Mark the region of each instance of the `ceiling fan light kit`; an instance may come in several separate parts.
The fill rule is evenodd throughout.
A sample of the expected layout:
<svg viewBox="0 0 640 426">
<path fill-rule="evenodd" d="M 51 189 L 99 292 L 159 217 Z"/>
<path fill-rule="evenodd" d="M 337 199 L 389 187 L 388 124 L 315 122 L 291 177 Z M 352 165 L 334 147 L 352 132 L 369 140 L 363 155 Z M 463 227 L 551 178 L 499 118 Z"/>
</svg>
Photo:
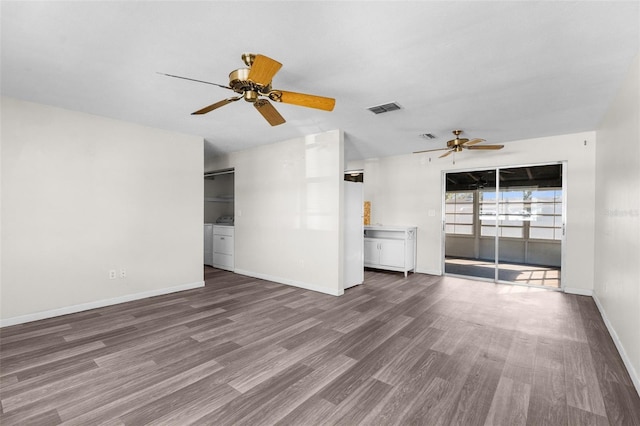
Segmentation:
<svg viewBox="0 0 640 426">
<path fill-rule="evenodd" d="M 241 58 L 247 67 L 232 71 L 229 75 L 229 86 L 168 74 L 162 74 L 168 76 L 215 85 L 222 88 L 230 89 L 239 94 L 239 96 L 225 99 L 214 103 L 192 113 L 192 115 L 200 115 L 208 113 L 216 109 L 241 99 L 253 104 L 256 109 L 271 126 L 281 125 L 286 121 L 269 101 L 284 103 L 329 111 L 333 111 L 335 104 L 335 99 L 326 97 L 272 89 L 272 79 L 282 66 L 279 62 L 261 54 L 244 53 Z"/>
<path fill-rule="evenodd" d="M 447 151 L 438 157 L 443 158 L 453 153 L 457 153 L 463 151 L 464 149 L 473 150 L 497 150 L 502 149 L 505 145 L 476 145 L 486 140 L 478 138 L 473 139 L 460 138 L 460 134 L 464 132 L 461 130 L 455 130 L 451 133 L 455 135 L 454 139 L 447 141 L 447 147 L 427 150 L 417 151 L 413 153 L 420 153 L 440 151 Z"/>
</svg>

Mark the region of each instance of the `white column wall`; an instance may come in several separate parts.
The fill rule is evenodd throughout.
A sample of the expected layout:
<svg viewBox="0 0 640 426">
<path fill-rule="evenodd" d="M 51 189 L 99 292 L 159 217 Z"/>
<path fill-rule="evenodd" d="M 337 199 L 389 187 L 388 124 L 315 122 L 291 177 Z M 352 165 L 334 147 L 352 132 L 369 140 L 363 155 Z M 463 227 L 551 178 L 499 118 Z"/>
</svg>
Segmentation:
<svg viewBox="0 0 640 426">
<path fill-rule="evenodd" d="M 621 353 L 637 389 L 640 394 L 640 190 L 640 67 L 638 56 L 627 77 L 597 130 L 598 144 L 596 156 L 595 253 L 595 298 L 613 338 Z"/>
<path fill-rule="evenodd" d="M 207 171 L 231 167 L 235 168 L 235 272 L 334 295 L 343 294 L 343 199 L 344 139 L 342 131 L 335 130 L 232 153 L 216 159 L 206 166 Z"/>
</svg>

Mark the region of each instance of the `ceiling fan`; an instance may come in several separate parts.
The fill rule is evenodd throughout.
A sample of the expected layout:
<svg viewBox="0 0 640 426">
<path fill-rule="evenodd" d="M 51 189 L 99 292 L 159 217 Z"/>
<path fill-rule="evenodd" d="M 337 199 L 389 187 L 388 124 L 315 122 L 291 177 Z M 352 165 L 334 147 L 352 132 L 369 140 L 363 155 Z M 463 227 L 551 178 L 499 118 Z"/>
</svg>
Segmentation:
<svg viewBox="0 0 640 426">
<path fill-rule="evenodd" d="M 273 89 L 271 85 L 272 79 L 282 66 L 282 64 L 266 56 L 258 54 L 244 53 L 242 59 L 247 67 L 232 71 L 229 75 L 229 86 L 163 73 L 159 73 L 167 76 L 205 83 L 232 90 L 240 95 L 221 100 L 192 113 L 192 115 L 199 115 L 204 114 L 243 98 L 248 102 L 252 103 L 261 115 L 273 126 L 283 124 L 285 120 L 268 100 L 328 111 L 332 111 L 335 105 L 335 99 L 326 97 Z"/>
<path fill-rule="evenodd" d="M 420 153 L 438 151 L 446 150 L 447 151 L 438 158 L 442 158 L 454 153 L 460 152 L 464 149 L 475 150 L 497 150 L 502 149 L 505 145 L 475 145 L 485 141 L 484 139 L 475 138 L 470 140 L 466 138 L 460 138 L 459 135 L 464 131 L 460 130 L 454 130 L 455 139 L 447 141 L 447 147 L 445 148 L 432 149 L 414 152 L 415 153 Z"/>
</svg>

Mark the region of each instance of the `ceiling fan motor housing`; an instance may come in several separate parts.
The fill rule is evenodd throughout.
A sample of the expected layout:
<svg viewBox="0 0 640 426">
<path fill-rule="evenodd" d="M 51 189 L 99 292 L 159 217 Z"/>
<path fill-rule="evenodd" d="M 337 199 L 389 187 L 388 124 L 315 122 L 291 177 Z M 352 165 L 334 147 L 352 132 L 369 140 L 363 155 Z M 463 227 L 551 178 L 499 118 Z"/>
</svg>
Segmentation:
<svg viewBox="0 0 640 426">
<path fill-rule="evenodd" d="M 456 148 L 456 152 L 458 152 L 463 149 L 462 148 L 462 144 L 463 145 L 470 139 L 456 137 L 455 139 L 447 141 L 447 147 L 450 148 Z"/>
<path fill-rule="evenodd" d="M 232 71 L 229 75 L 229 85 L 234 91 L 238 93 L 242 93 L 246 90 L 251 90 L 251 85 L 249 81 L 248 82 L 249 69 L 243 68 Z"/>
<path fill-rule="evenodd" d="M 243 94 L 246 101 L 251 102 L 255 102 L 259 94 L 268 94 L 271 90 L 271 84 L 266 86 L 255 83 L 247 78 L 249 77 L 250 69 L 246 68 L 241 68 L 231 72 L 229 75 L 229 85 L 236 93 Z"/>
</svg>

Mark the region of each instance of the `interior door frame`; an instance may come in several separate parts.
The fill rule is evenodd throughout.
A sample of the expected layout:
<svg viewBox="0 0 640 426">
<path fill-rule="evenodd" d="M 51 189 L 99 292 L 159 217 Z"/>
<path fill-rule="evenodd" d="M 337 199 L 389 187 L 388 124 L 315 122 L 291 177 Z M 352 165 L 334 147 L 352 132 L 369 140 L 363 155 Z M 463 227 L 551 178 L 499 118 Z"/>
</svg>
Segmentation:
<svg viewBox="0 0 640 426">
<path fill-rule="evenodd" d="M 480 167 L 449 170 L 441 170 L 441 210 L 442 214 L 441 221 L 441 251 L 442 255 L 441 260 L 441 268 L 443 275 L 465 278 L 471 278 L 475 280 L 490 282 L 497 284 L 507 284 L 538 288 L 542 288 L 555 291 L 564 291 L 566 284 L 566 269 L 565 265 L 566 259 L 566 232 L 567 210 L 567 161 L 557 161 L 538 163 L 534 163 L 488 167 Z M 494 171 L 496 174 L 496 214 L 498 211 L 498 196 L 500 189 L 499 174 L 501 170 L 513 168 L 528 167 L 547 166 L 550 165 L 560 165 L 562 169 L 562 236 L 560 241 L 561 245 L 560 280 L 560 288 L 549 287 L 498 280 L 499 267 L 499 238 L 497 230 L 494 239 L 495 246 L 494 263 L 494 279 L 480 277 L 451 274 L 446 273 L 446 200 L 446 177 L 448 173 L 458 173 L 484 171 Z M 499 221 L 496 220 L 496 229 L 499 225 Z"/>
</svg>

